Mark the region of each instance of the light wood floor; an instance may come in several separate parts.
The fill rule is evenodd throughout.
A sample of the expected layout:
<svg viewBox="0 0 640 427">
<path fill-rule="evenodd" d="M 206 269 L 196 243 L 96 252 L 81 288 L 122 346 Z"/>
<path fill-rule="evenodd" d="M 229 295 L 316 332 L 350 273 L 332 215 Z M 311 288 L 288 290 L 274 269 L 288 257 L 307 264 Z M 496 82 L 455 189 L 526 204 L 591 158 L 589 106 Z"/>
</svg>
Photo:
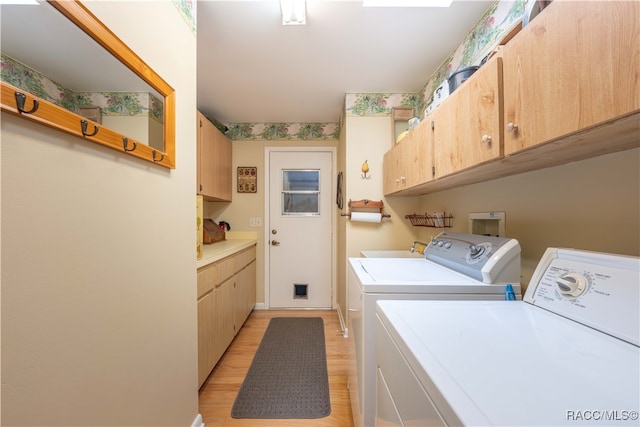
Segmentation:
<svg viewBox="0 0 640 427">
<path fill-rule="evenodd" d="M 199 397 L 199 411 L 207 427 L 238 426 L 283 427 L 288 426 L 303 427 L 307 426 L 320 427 L 352 427 L 353 425 L 348 391 L 346 387 L 348 362 L 346 356 L 347 344 L 341 333 L 339 319 L 336 311 L 320 310 L 285 310 L 279 311 L 259 310 L 253 311 L 228 349 L 200 390 Z M 316 419 L 273 420 L 257 419 L 231 419 L 231 408 L 268 324 L 272 317 L 323 317 L 330 391 L 331 413 L 328 417 Z"/>
</svg>

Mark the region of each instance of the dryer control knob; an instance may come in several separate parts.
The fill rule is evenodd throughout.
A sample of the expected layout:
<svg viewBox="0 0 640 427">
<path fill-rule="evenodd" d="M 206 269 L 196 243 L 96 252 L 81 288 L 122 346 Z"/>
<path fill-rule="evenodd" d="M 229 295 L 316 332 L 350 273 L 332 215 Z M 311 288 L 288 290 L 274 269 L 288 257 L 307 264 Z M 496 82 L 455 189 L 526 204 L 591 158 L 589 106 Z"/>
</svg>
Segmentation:
<svg viewBox="0 0 640 427">
<path fill-rule="evenodd" d="M 587 287 L 587 281 L 586 277 L 580 274 L 574 273 L 570 273 L 562 276 L 556 279 L 556 287 L 560 295 L 564 296 L 573 297 L 577 297 L 581 295 L 586 291 Z"/>
</svg>

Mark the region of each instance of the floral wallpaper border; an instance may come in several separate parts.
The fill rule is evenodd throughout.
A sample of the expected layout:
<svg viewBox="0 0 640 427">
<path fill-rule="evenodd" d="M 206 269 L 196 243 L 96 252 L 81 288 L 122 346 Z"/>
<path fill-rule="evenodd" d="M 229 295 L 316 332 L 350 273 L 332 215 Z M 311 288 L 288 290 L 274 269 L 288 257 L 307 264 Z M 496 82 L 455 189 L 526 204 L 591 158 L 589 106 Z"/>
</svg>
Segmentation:
<svg viewBox="0 0 640 427">
<path fill-rule="evenodd" d="M 228 125 L 226 136 L 232 140 L 288 140 L 311 141 L 334 141 L 339 139 L 340 131 L 340 127 L 338 123 L 233 123 Z"/>
<path fill-rule="evenodd" d="M 381 117 L 390 116 L 393 107 L 412 107 L 422 116 L 425 109 L 433 102 L 435 90 L 456 70 L 474 64 L 479 64 L 484 57 L 493 50 L 500 40 L 518 24 L 524 15 L 525 0 L 497 0 L 487 11 L 455 51 L 450 54 L 436 71 L 432 74 L 423 88 L 418 93 L 346 93 L 345 98 L 345 116 L 354 117 Z M 229 123 L 226 135 L 233 140 L 298 140 L 303 141 L 338 140 L 340 136 L 341 123 Z"/>
<path fill-rule="evenodd" d="M 454 72 L 467 66 L 480 64 L 483 58 L 491 52 L 505 35 L 519 23 L 524 13 L 525 0 L 501 0 L 492 5 L 457 49 L 453 52 L 449 56 L 430 78 L 420 92 L 411 94 L 376 93 L 360 94 L 347 94 L 345 100 L 346 116 L 390 116 L 392 107 L 413 107 L 421 118 L 424 110 L 433 102 L 435 90 Z"/>
<path fill-rule="evenodd" d="M 191 31 L 195 34 L 197 33 L 197 2 L 194 0 L 173 0 L 173 3 L 188 26 Z"/>
<path fill-rule="evenodd" d="M 163 102 L 150 93 L 144 92 L 75 92 L 65 87 L 21 63 L 4 54 L 0 54 L 0 79 L 8 83 L 65 109 L 77 113 L 79 107 L 101 107 L 102 116 L 148 116 L 162 124 L 163 121 Z"/>
</svg>

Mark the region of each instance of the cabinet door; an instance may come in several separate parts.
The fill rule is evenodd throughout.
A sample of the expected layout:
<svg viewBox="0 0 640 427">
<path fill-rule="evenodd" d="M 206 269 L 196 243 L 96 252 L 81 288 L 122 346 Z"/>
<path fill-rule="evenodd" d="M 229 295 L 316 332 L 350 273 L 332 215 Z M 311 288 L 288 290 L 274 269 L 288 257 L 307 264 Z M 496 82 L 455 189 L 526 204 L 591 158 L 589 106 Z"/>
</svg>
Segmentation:
<svg viewBox="0 0 640 427">
<path fill-rule="evenodd" d="M 440 178 L 495 159 L 502 156 L 501 133 L 502 115 L 501 111 L 502 95 L 502 73 L 501 58 L 495 57 L 490 60 L 453 93 L 429 116 L 434 123 L 434 152 L 436 177 Z"/>
<path fill-rule="evenodd" d="M 216 363 L 213 340 L 214 328 L 214 292 L 209 292 L 200 299 L 197 303 L 198 331 L 198 383 L 200 387 L 203 384 Z"/>
<path fill-rule="evenodd" d="M 401 153 L 404 149 L 404 140 L 394 146 L 383 155 L 383 192 L 386 196 L 392 194 L 405 188 L 406 178 L 401 176 L 401 166 L 400 162 L 402 155 Z"/>
<path fill-rule="evenodd" d="M 214 127 L 213 132 L 214 136 L 215 164 L 213 173 L 214 177 L 214 187 L 213 194 L 217 199 L 225 201 L 231 201 L 232 197 L 232 145 L 230 140 L 216 128 Z"/>
<path fill-rule="evenodd" d="M 235 320 L 234 315 L 233 299 L 234 293 L 234 277 L 231 277 L 217 286 L 214 292 L 214 319 L 213 342 L 214 365 L 219 360 L 235 336 L 234 329 Z"/>
<path fill-rule="evenodd" d="M 256 275 L 255 260 L 237 273 L 235 279 L 235 294 L 234 298 L 235 320 L 235 333 L 237 334 L 254 307 L 256 299 L 255 292 Z"/>
<path fill-rule="evenodd" d="M 197 124 L 198 128 L 197 161 L 197 193 L 203 195 L 207 200 L 226 201 L 231 201 L 232 195 L 232 187 L 231 183 L 232 179 L 232 150 L 231 141 L 221 132 L 202 114 L 198 111 L 197 115 L 198 119 Z"/>
<path fill-rule="evenodd" d="M 432 180 L 433 152 L 433 143 L 430 121 L 423 121 L 404 138 L 384 155 L 383 162 L 383 191 L 386 196 Z"/>
<path fill-rule="evenodd" d="M 206 196 L 213 196 L 216 184 L 214 175 L 212 172 L 215 168 L 216 154 L 214 132 L 215 128 L 204 115 L 198 112 L 197 118 L 197 193 Z"/>
<path fill-rule="evenodd" d="M 426 120 L 421 122 L 418 126 L 411 131 L 407 138 L 405 148 L 400 154 L 403 174 L 406 178 L 406 188 L 410 188 L 429 181 L 432 179 L 433 153 L 432 152 L 433 148 L 430 121 Z"/>
<path fill-rule="evenodd" d="M 640 90 L 638 76 L 638 59 L 640 55 L 640 2 L 613 1 L 567 2 L 555 1 L 546 8 L 512 40 L 504 47 L 504 62 L 505 144 L 506 155 L 558 138 L 629 113 L 640 108 Z"/>
</svg>

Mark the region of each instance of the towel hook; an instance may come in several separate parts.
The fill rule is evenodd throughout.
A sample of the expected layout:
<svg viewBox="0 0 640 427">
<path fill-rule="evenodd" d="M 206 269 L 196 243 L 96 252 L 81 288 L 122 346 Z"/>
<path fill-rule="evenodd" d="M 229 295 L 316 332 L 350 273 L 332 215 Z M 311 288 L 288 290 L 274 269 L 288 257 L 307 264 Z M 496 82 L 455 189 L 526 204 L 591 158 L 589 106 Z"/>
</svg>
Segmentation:
<svg viewBox="0 0 640 427">
<path fill-rule="evenodd" d="M 137 148 L 137 144 L 134 140 L 133 142 L 133 146 L 130 150 L 128 147 L 129 140 L 127 139 L 129 138 L 124 137 L 123 140 L 123 147 L 125 152 L 129 152 L 133 151 Z"/>
<path fill-rule="evenodd" d="M 35 113 L 38 110 L 39 106 L 39 101 L 36 99 L 33 100 L 33 105 L 32 109 L 28 111 L 24 109 L 25 104 L 26 100 L 26 95 L 23 93 L 19 92 L 15 92 L 15 95 L 17 107 L 20 113 L 29 114 Z"/>
<path fill-rule="evenodd" d="M 96 125 L 94 125 L 94 130 L 91 134 L 87 133 L 88 123 L 88 121 L 83 119 L 82 121 L 81 119 L 81 124 L 82 134 L 85 136 L 93 136 L 97 134 L 99 130 L 99 127 Z"/>
<path fill-rule="evenodd" d="M 161 156 L 158 160 L 156 157 L 157 151 L 154 149 L 152 152 L 153 161 L 155 162 L 159 162 L 163 161 L 165 155 L 161 151 Z"/>
</svg>

